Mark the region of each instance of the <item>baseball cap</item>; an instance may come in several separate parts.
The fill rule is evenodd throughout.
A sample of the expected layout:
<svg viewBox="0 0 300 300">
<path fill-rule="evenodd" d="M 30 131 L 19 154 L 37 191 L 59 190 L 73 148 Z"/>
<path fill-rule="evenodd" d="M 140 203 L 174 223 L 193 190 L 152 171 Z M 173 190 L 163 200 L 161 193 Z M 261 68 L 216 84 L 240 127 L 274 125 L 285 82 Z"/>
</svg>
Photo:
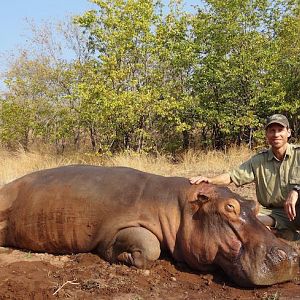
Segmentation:
<svg viewBox="0 0 300 300">
<path fill-rule="evenodd" d="M 286 116 L 285 116 L 281 114 L 275 114 L 267 118 L 266 124 L 265 128 L 266 128 L 270 125 L 274 123 L 276 123 L 288 128 L 289 128 L 289 122 Z"/>
</svg>

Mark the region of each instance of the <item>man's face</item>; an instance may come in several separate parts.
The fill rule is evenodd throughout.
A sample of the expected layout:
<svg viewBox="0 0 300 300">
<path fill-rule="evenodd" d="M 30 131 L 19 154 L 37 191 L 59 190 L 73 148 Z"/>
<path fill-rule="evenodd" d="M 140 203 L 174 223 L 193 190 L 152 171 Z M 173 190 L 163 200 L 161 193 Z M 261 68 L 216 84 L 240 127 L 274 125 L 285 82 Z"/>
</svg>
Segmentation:
<svg viewBox="0 0 300 300">
<path fill-rule="evenodd" d="M 278 149 L 286 145 L 291 134 L 291 131 L 285 127 L 279 124 L 275 123 L 274 123 L 270 125 L 269 125 L 266 130 L 266 137 L 268 142 L 271 146 L 272 148 L 277 149 Z"/>
</svg>

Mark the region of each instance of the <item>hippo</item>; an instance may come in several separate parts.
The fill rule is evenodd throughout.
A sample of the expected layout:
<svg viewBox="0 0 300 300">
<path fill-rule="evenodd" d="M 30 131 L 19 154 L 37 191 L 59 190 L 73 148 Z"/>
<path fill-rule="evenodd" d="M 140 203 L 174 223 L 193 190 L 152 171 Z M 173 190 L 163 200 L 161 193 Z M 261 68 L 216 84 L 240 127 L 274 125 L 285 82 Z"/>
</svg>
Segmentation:
<svg viewBox="0 0 300 300">
<path fill-rule="evenodd" d="M 3 186 L 0 190 L 0 246 L 13 247 L 38 252 L 45 252 L 55 254 L 64 254 L 92 252 L 111 263 L 122 263 L 140 268 L 146 268 L 159 258 L 162 252 L 169 253 L 175 262 L 187 264 L 190 268 L 199 272 L 208 272 L 219 266 L 237 285 L 245 287 L 264 286 L 291 280 L 296 277 L 299 266 L 298 255 L 290 245 L 279 239 L 256 218 L 256 203 L 242 198 L 228 188 L 205 183 L 191 185 L 186 177 L 167 177 L 148 173 L 125 167 L 103 167 L 87 165 L 71 165 L 50 169 L 42 170 L 26 175 Z"/>
</svg>

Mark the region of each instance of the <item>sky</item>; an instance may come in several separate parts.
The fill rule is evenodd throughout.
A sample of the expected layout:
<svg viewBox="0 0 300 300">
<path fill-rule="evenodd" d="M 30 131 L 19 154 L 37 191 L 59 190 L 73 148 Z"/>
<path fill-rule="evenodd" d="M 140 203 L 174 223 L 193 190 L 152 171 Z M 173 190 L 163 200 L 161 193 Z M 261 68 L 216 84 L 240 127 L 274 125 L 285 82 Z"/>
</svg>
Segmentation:
<svg viewBox="0 0 300 300">
<path fill-rule="evenodd" d="M 88 10 L 96 6 L 87 0 L 1 0 L 0 19 L 0 53 L 8 51 L 12 51 L 19 45 L 23 44 L 30 31 L 26 19 L 33 20 L 36 25 L 44 21 L 50 21 L 55 23 L 55 21 L 62 21 L 67 17 L 73 15 L 79 15 Z M 186 0 L 185 3 L 186 8 L 192 10 L 192 6 L 197 4 L 200 0 Z M 168 2 L 167 0 L 163 2 Z"/>
<path fill-rule="evenodd" d="M 85 0 L 1 0 L 0 19 L 0 53 L 8 51 L 12 51 L 19 45 L 23 44 L 30 32 L 28 23 L 26 19 L 33 21 L 35 24 L 39 24 L 45 21 L 50 21 L 54 23 L 60 21 L 62 21 L 67 17 L 72 15 L 81 14 L 89 9 L 93 8 L 93 4 Z"/>
<path fill-rule="evenodd" d="M 5 61 L 4 61 L 8 54 L 12 54 L 17 51 L 18 48 L 24 46 L 30 34 L 30 26 L 26 20 L 33 21 L 37 26 L 46 21 L 50 21 L 53 25 L 71 16 L 83 14 L 87 10 L 98 7 L 86 0 L 1 0 L 0 19 L 0 74 L 5 70 Z M 185 0 L 184 4 L 187 11 L 193 11 L 193 6 L 199 4 L 200 0 Z M 4 85 L 1 76 L 0 77 L 0 90 L 3 90 Z M 163 2 L 168 3 L 168 0 L 163 0 Z"/>
</svg>

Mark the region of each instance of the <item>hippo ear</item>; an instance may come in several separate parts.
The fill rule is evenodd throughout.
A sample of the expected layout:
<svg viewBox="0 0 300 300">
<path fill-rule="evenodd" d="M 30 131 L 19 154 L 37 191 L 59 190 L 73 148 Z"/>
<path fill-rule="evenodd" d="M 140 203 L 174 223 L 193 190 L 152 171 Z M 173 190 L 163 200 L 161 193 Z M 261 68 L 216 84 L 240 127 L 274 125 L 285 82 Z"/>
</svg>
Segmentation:
<svg viewBox="0 0 300 300">
<path fill-rule="evenodd" d="M 205 194 L 201 192 L 200 191 L 197 195 L 197 198 L 196 202 L 201 203 L 201 205 L 209 201 L 209 199 L 208 195 Z"/>
<path fill-rule="evenodd" d="M 210 199 L 206 192 L 202 190 L 201 190 L 199 191 L 198 191 L 190 202 L 191 206 L 192 206 L 192 210 L 195 212 L 199 210 L 204 204 L 210 201 Z"/>
</svg>

